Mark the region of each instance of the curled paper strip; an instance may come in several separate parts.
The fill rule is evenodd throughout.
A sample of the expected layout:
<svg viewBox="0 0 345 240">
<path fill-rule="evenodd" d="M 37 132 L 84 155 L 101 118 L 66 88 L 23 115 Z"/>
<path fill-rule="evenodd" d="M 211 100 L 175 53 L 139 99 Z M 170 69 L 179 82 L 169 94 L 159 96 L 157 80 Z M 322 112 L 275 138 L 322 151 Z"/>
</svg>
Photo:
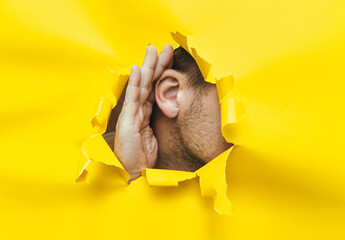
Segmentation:
<svg viewBox="0 0 345 240">
<path fill-rule="evenodd" d="M 232 97 L 230 93 L 232 89 L 234 84 L 234 80 L 233 76 L 228 76 L 216 81 L 217 90 L 218 94 L 221 112 L 221 130 L 224 137 L 229 143 L 230 141 L 231 133 L 230 129 L 232 124 L 237 122 L 241 120 L 244 116 L 245 112 L 243 104 L 239 101 Z"/>
<path fill-rule="evenodd" d="M 231 147 L 218 156 L 210 162 L 195 172 L 191 172 L 171 170 L 155 169 L 143 169 L 142 172 L 150 186 L 178 186 L 179 182 L 180 182 L 199 177 L 199 182 L 202 196 L 210 197 L 214 199 L 214 207 L 216 211 L 220 214 L 225 215 L 231 214 L 233 208 L 231 203 L 226 194 L 227 193 L 226 170 L 226 165 L 233 147 Z"/>
<path fill-rule="evenodd" d="M 106 130 L 106 129 L 111 112 L 112 109 L 116 106 L 118 101 L 125 86 L 129 77 L 129 74 L 127 70 L 123 68 L 118 69 L 116 73 L 111 67 L 110 69 L 111 75 L 107 78 L 108 87 L 105 91 L 104 95 L 100 98 L 98 106 L 97 111 L 94 115 L 91 121 L 93 128 L 99 128 L 99 133 L 103 134 Z"/>
<path fill-rule="evenodd" d="M 91 121 L 93 127 L 96 128 L 100 128 L 100 132 L 105 132 L 108 122 L 111 113 L 112 107 L 112 102 L 109 98 L 101 97 L 99 103 L 97 111 Z"/>
<path fill-rule="evenodd" d="M 215 77 L 211 74 L 210 70 L 212 65 L 198 55 L 196 49 L 192 47 L 190 49 L 187 42 L 187 37 L 176 31 L 176 33 L 171 33 L 171 35 L 175 42 L 176 42 L 188 52 L 195 60 L 205 80 L 206 81 L 210 83 L 216 83 L 216 81 Z"/>
<path fill-rule="evenodd" d="M 129 74 L 125 69 L 120 67 L 119 69 L 111 70 L 112 74 L 108 81 L 108 88 L 104 90 L 104 95 L 100 99 L 97 110 L 91 121 L 93 127 L 97 133 L 89 137 L 82 143 L 81 156 L 79 162 L 77 182 L 88 182 L 88 173 L 94 171 L 96 162 L 117 169 L 111 174 L 120 176 L 124 184 L 128 184 L 129 175 L 108 145 L 102 136 L 106 129 L 111 111 L 115 107 L 128 80 Z M 195 172 L 190 172 L 173 170 L 153 169 L 143 169 L 142 174 L 147 180 L 149 186 L 178 186 L 179 182 L 191 180 L 198 177 L 200 182 L 200 187 L 202 196 L 210 197 L 214 199 L 214 207 L 217 212 L 221 214 L 230 214 L 232 210 L 232 205 L 226 194 L 227 190 L 226 173 L 226 164 L 233 147 L 231 147 L 201 168 Z M 211 64 L 199 56 L 195 48 L 189 48 L 186 37 L 180 33 L 171 33 L 174 40 L 193 56 L 196 61 L 205 80 L 211 83 L 216 84 L 218 93 L 221 112 L 221 119 L 222 133 L 228 141 L 230 134 L 229 127 L 241 119 L 244 114 L 243 108 L 240 102 L 233 98 L 230 93 L 233 87 L 234 81 L 232 75 L 217 79 L 211 74 Z"/>
</svg>

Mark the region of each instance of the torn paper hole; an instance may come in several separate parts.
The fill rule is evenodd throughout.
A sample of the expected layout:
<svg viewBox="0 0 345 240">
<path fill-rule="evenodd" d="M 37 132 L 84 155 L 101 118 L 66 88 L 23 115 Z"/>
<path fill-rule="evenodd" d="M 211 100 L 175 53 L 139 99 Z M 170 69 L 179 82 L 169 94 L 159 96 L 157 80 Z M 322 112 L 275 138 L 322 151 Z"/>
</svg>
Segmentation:
<svg viewBox="0 0 345 240">
<path fill-rule="evenodd" d="M 116 105 L 127 82 L 129 75 L 128 71 L 123 68 L 119 67 L 116 69 L 111 69 L 112 77 L 108 80 L 109 86 L 104 91 L 104 96 L 100 98 L 98 107 L 91 121 L 93 127 L 97 133 L 85 139 L 82 146 L 78 169 L 77 182 L 87 182 L 88 177 L 88 173 L 94 169 L 95 163 L 100 164 L 114 168 L 114 178 L 119 177 L 123 182 L 127 184 L 129 175 L 108 145 L 102 136 L 106 129 L 110 114 L 112 110 Z M 171 186 L 178 186 L 179 182 L 186 181 L 198 177 L 200 182 L 201 195 L 214 198 L 214 207 L 217 212 L 221 214 L 230 214 L 232 210 L 232 205 L 227 196 L 226 165 L 233 147 L 231 147 L 201 168 L 194 172 L 189 172 L 173 170 L 151 169 L 143 169 L 142 174 L 147 180 L 149 185 L 158 187 Z M 217 85 L 217 88 L 221 110 L 221 122 L 223 135 L 227 141 L 232 133 L 227 130 L 228 126 L 239 121 L 244 115 L 244 109 L 242 103 L 231 96 L 234 80 L 232 76 L 227 76 L 219 78 L 214 77 L 212 73 L 212 65 L 199 56 L 196 49 L 188 46 L 187 37 L 178 32 L 171 34 L 174 40 L 193 56 L 197 63 L 203 76 L 206 81 Z"/>
</svg>

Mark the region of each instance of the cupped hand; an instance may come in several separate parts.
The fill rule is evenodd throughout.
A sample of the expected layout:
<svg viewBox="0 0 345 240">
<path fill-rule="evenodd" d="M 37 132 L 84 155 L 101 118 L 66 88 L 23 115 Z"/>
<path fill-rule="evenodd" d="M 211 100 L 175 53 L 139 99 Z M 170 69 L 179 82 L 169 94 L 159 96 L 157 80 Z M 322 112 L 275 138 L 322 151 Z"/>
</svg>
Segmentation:
<svg viewBox="0 0 345 240">
<path fill-rule="evenodd" d="M 152 168 L 156 164 L 158 151 L 158 145 L 157 140 L 149 123 L 155 101 L 154 88 L 154 81 L 158 79 L 164 70 L 172 66 L 173 56 L 173 49 L 171 45 L 165 45 L 158 58 L 155 46 L 148 46 L 143 64 L 141 69 L 135 65 L 132 66 L 125 97 L 124 103 L 118 120 L 116 126 L 114 146 L 114 152 L 115 154 L 131 177 L 130 181 L 140 176 L 142 168 Z"/>
</svg>

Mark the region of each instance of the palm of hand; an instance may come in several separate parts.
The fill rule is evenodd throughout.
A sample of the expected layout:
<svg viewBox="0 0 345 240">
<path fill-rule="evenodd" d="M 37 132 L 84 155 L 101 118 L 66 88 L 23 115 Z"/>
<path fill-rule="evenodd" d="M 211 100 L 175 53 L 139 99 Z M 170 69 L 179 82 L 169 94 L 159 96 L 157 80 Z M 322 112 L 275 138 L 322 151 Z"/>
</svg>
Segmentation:
<svg viewBox="0 0 345 240">
<path fill-rule="evenodd" d="M 158 148 L 158 143 L 149 124 L 155 98 L 153 90 L 153 83 L 162 73 L 165 69 L 172 65 L 172 61 L 173 51 L 171 45 L 166 45 L 158 58 L 156 49 L 152 46 L 148 47 L 142 69 L 134 65 L 131 70 L 131 73 L 128 84 L 124 104 L 116 128 L 114 152 L 119 159 L 126 170 L 131 176 L 131 180 L 140 176 L 142 168 L 153 168 L 157 160 Z"/>
</svg>

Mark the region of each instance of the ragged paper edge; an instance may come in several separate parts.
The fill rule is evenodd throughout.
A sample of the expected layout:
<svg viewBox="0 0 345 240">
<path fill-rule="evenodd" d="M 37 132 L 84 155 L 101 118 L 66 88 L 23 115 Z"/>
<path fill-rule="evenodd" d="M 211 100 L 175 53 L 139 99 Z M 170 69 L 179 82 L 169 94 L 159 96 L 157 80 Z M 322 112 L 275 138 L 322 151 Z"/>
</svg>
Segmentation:
<svg viewBox="0 0 345 240">
<path fill-rule="evenodd" d="M 97 162 L 112 166 L 116 168 L 125 183 L 127 183 L 130 177 L 107 144 L 102 136 L 106 129 L 111 111 L 115 107 L 120 96 L 129 78 L 129 73 L 123 68 L 111 70 L 112 76 L 108 82 L 108 88 L 104 90 L 104 95 L 100 98 L 97 110 L 91 121 L 92 127 L 96 130 L 97 134 L 87 137 L 82 145 L 81 154 L 76 182 L 87 182 L 89 172 L 92 171 L 92 163 Z M 142 173 L 150 186 L 178 186 L 180 182 L 185 181 L 199 177 L 199 182 L 202 196 L 210 197 L 214 199 L 214 208 L 219 214 L 226 215 L 231 214 L 232 210 L 232 205 L 226 194 L 227 189 L 226 176 L 226 164 L 233 147 L 231 147 L 204 166 L 195 172 L 157 169 L 143 169 Z M 188 46 L 187 37 L 178 32 L 171 34 L 174 40 L 193 56 L 196 61 L 205 80 L 210 83 L 216 83 L 221 111 L 221 119 L 222 133 L 226 140 L 230 139 L 230 134 L 227 130 L 228 127 L 242 119 L 245 112 L 241 102 L 232 97 L 230 93 L 233 87 L 234 81 L 233 76 L 228 76 L 217 79 L 211 74 L 211 64 L 199 56 L 195 48 Z"/>
<path fill-rule="evenodd" d="M 214 199 L 214 208 L 219 214 L 224 215 L 229 215 L 233 212 L 233 207 L 231 202 L 227 196 L 227 190 L 228 186 L 226 180 L 226 166 L 231 152 L 234 146 L 232 146 L 214 159 L 201 168 L 194 172 L 180 171 L 175 170 L 155 169 L 149 169 L 147 168 L 142 170 L 142 175 L 146 178 L 149 185 L 152 186 L 174 186 L 176 187 L 180 184 L 178 183 L 199 177 L 199 183 L 202 196 L 206 197 L 210 197 Z"/>
<path fill-rule="evenodd" d="M 171 35 L 174 41 L 177 43 L 189 53 L 195 60 L 204 78 L 207 82 L 215 84 L 216 83 L 216 79 L 215 78 L 212 74 L 210 70 L 212 65 L 204 59 L 198 55 L 198 54 L 195 48 L 189 46 L 187 41 L 187 37 L 180 33 L 181 32 L 176 31 L 176 33 L 171 32 Z"/>
<path fill-rule="evenodd" d="M 231 202 L 227 196 L 227 189 L 228 187 L 226 179 L 226 168 L 227 162 L 230 156 L 230 154 L 234 146 L 225 151 L 207 164 L 199 169 L 195 172 L 198 177 L 199 175 L 199 182 L 202 196 L 214 198 L 214 208 L 219 214 L 224 215 L 229 215 L 233 212 L 233 207 Z"/>
<path fill-rule="evenodd" d="M 212 73 L 212 65 L 199 55 L 196 50 L 193 46 L 189 46 L 187 37 L 180 33 L 181 32 L 176 31 L 176 33 L 171 32 L 172 38 L 194 58 L 205 80 L 206 81 L 213 84 L 216 84 L 218 93 L 220 106 L 221 110 L 221 127 L 222 133 L 225 139 L 229 142 L 231 142 L 231 133 L 230 129 L 233 124 L 238 122 L 244 117 L 245 113 L 245 109 L 242 102 L 235 98 L 231 96 L 231 91 L 234 85 L 234 78 L 232 75 L 221 77 L 215 77 Z"/>
<path fill-rule="evenodd" d="M 90 171 L 92 171 L 93 162 L 97 162 L 112 166 L 118 169 L 119 175 L 126 184 L 130 177 L 123 167 L 122 165 L 106 142 L 102 136 L 106 129 L 111 112 L 116 105 L 127 82 L 129 77 L 128 71 L 124 68 L 121 67 L 115 70 L 111 68 L 107 82 L 107 86 L 104 91 L 104 95 L 100 97 L 99 103 L 95 113 L 91 120 L 91 123 L 96 133 L 88 137 L 82 142 L 80 158 L 78 165 L 76 182 L 88 182 L 88 176 Z"/>
<path fill-rule="evenodd" d="M 180 171 L 176 170 L 156 169 L 145 168 L 143 169 L 142 170 L 142 175 L 146 178 L 149 185 L 152 186 L 178 186 L 180 182 L 192 179 L 196 177 L 197 176 L 194 172 Z"/>
</svg>

